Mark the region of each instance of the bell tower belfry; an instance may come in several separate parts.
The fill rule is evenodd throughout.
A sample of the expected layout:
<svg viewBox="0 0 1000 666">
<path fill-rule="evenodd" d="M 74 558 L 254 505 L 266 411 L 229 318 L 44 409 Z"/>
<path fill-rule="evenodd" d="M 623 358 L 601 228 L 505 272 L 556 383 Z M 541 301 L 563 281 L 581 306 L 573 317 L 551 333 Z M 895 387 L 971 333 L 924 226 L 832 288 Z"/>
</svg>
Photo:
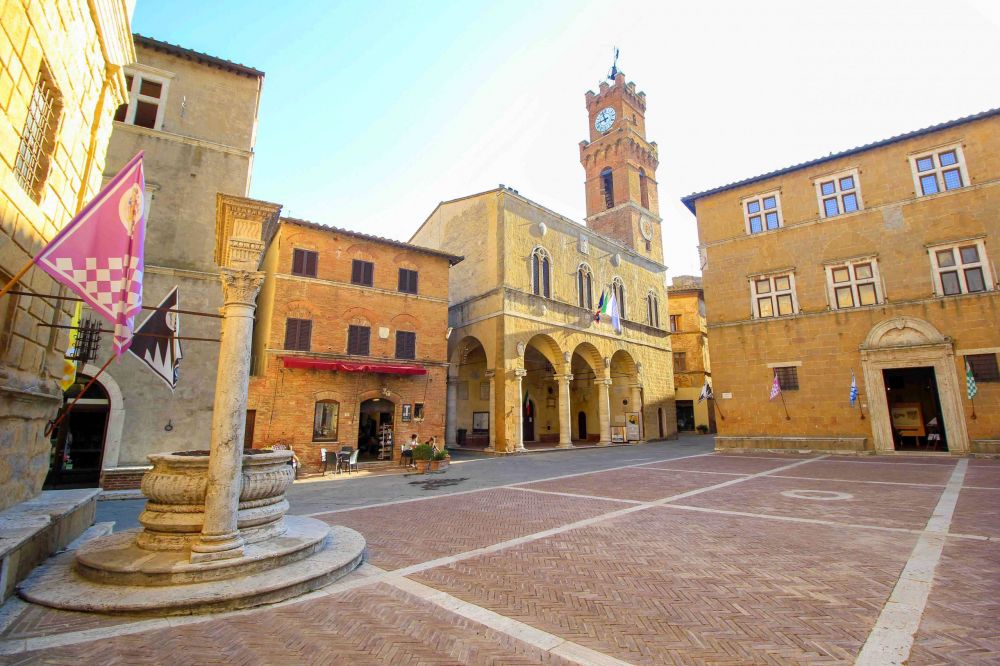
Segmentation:
<svg viewBox="0 0 1000 666">
<path fill-rule="evenodd" d="M 626 82 L 624 74 L 617 72 L 611 85 L 602 81 L 597 94 L 589 91 L 585 95 L 590 125 L 590 140 L 580 142 L 580 158 L 586 174 L 586 222 L 588 227 L 605 236 L 619 241 L 642 255 L 663 263 L 661 223 L 659 215 L 655 173 L 658 163 L 657 143 L 646 141 L 644 115 L 646 107 L 645 92 L 637 92 L 634 82 Z"/>
</svg>

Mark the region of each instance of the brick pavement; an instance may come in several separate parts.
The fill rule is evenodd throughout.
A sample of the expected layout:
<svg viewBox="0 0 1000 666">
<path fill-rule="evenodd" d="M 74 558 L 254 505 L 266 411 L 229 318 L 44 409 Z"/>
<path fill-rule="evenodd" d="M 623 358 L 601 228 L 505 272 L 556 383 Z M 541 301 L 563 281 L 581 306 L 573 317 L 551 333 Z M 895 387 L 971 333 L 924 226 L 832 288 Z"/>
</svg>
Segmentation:
<svg viewBox="0 0 1000 666">
<path fill-rule="evenodd" d="M 947 479 L 956 465 L 954 458 L 823 458 L 775 473 L 804 478 L 749 477 L 807 458 L 787 454 L 778 456 L 714 455 L 633 467 L 326 514 L 322 518 L 359 529 L 368 538 L 371 562 L 397 573 L 365 569 L 308 598 L 246 612 L 162 621 L 68 613 L 29 606 L 8 622 L 0 611 L 0 663 L 454 664 L 593 663 L 595 654 L 637 663 L 851 663 L 867 639 L 917 540 L 917 533 L 878 527 L 924 528 L 944 486 L 892 485 L 898 478 Z M 1000 662 L 995 620 L 1000 614 L 1000 543 L 953 536 L 946 543 L 909 664 Z M 997 462 L 972 460 L 955 509 L 951 532 L 998 537 L 1000 490 L 992 490 Z M 851 493 L 851 500 L 817 501 L 780 495 L 790 489 Z M 695 493 L 668 504 L 639 504 L 687 492 Z M 781 517 L 828 520 L 838 524 L 794 522 Z M 595 500 L 549 492 L 608 497 Z M 430 586 L 415 592 L 410 580 Z M 835 480 L 850 471 L 854 481 Z"/>
</svg>

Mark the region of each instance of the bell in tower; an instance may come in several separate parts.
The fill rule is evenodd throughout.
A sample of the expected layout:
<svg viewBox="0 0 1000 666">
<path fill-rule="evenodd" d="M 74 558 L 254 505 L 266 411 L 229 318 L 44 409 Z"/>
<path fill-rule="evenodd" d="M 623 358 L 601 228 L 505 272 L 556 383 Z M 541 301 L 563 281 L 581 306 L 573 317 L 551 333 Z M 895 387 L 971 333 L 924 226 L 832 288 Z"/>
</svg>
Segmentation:
<svg viewBox="0 0 1000 666">
<path fill-rule="evenodd" d="M 627 82 L 623 73 L 614 69 L 613 83 L 601 82 L 598 93 L 588 91 L 585 96 L 590 126 L 590 140 L 580 142 L 580 156 L 586 175 L 586 224 L 593 230 L 607 237 L 617 240 L 642 255 L 662 263 L 662 240 L 655 173 L 658 162 L 656 143 L 647 141 L 645 135 L 646 93 L 638 92 L 634 83 Z"/>
</svg>

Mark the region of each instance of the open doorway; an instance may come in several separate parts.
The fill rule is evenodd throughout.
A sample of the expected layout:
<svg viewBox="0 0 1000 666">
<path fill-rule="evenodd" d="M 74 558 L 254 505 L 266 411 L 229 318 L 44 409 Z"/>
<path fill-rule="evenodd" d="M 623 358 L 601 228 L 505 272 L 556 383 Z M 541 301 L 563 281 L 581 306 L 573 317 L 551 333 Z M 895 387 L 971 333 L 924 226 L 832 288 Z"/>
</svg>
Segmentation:
<svg viewBox="0 0 1000 666">
<path fill-rule="evenodd" d="M 107 391 L 98 380 L 92 385 L 64 419 L 53 435 L 53 446 L 49 473 L 45 482 L 45 489 L 60 489 L 98 487 L 110 410 L 110 401 Z M 91 377 L 78 373 L 76 382 L 64 393 L 64 409 L 78 396 Z"/>
<path fill-rule="evenodd" d="M 695 431 L 695 425 L 694 404 L 692 400 L 676 400 L 675 404 L 676 409 L 678 431 Z"/>
<path fill-rule="evenodd" d="M 895 450 L 927 450 L 947 451 L 948 447 L 934 367 L 884 369 L 883 374 Z"/>
<path fill-rule="evenodd" d="M 394 418 L 395 404 L 389 400 L 374 398 L 362 402 L 360 412 L 358 441 L 359 461 L 367 462 L 393 459 L 394 427 Z"/>
<path fill-rule="evenodd" d="M 523 442 L 531 442 L 535 441 L 535 401 L 529 398 L 524 401 L 522 409 L 524 410 L 523 421 Z"/>
</svg>

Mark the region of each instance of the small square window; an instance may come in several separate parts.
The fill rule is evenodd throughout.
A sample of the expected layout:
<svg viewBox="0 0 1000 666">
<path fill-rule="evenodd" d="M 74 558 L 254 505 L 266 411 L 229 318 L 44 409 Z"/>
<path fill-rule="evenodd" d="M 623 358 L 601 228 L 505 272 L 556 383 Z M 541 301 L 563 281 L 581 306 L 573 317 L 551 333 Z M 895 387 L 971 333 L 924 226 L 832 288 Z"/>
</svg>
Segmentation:
<svg viewBox="0 0 1000 666">
<path fill-rule="evenodd" d="M 855 278 L 860 280 L 861 279 L 868 279 L 873 277 L 872 267 L 871 264 L 866 263 L 862 264 L 858 264 L 854 266 Z"/>
<path fill-rule="evenodd" d="M 786 276 L 781 277 L 774 278 L 774 285 L 776 291 L 784 291 L 790 289 L 790 278 Z"/>
<path fill-rule="evenodd" d="M 949 271 L 941 273 L 942 287 L 945 295 L 955 295 L 961 293 L 961 287 L 959 282 L 958 273 L 954 271 Z"/>
<path fill-rule="evenodd" d="M 832 270 L 833 277 L 833 281 L 836 283 L 848 282 L 850 279 L 850 275 L 849 271 L 847 267 L 840 267 Z"/>
<path fill-rule="evenodd" d="M 752 295 L 753 317 L 769 317 L 795 314 L 794 298 L 791 292 L 792 285 L 790 276 L 785 275 L 753 279 L 752 285 Z"/>
<path fill-rule="evenodd" d="M 849 263 L 839 266 L 830 267 L 828 275 L 833 306 L 837 309 L 842 309 L 877 304 L 879 299 L 876 281 L 875 260 L 866 260 L 856 263 Z"/>
<path fill-rule="evenodd" d="M 832 195 L 836 191 L 836 187 L 833 181 L 828 182 L 821 184 L 821 191 L 823 195 Z"/>
<path fill-rule="evenodd" d="M 938 251 L 936 254 L 939 267 L 950 267 L 955 265 L 955 261 L 953 251 L 952 249 Z"/>
<path fill-rule="evenodd" d="M 414 405 L 413 418 L 416 420 L 422 420 L 424 417 L 424 403 L 415 403 Z"/>
<path fill-rule="evenodd" d="M 943 172 L 943 177 L 946 191 L 960 188 L 963 186 L 961 175 L 959 169 L 951 169 Z"/>
<path fill-rule="evenodd" d="M 915 183 L 918 187 L 921 195 L 929 195 L 962 188 L 967 185 L 969 181 L 960 146 L 954 146 L 938 152 L 911 158 L 911 163 L 914 174 Z"/>
<path fill-rule="evenodd" d="M 825 199 L 823 203 L 826 216 L 831 217 L 835 216 L 839 214 L 839 208 L 837 199 L 835 197 L 833 198 Z"/>
<path fill-rule="evenodd" d="M 857 212 L 861 207 L 856 169 L 831 176 L 831 180 L 819 181 L 814 181 L 817 193 L 820 214 L 824 218 L 830 218 L 841 214 Z"/>
<path fill-rule="evenodd" d="M 778 311 L 779 315 L 788 315 L 793 314 L 793 302 L 790 294 L 777 295 Z"/>
<path fill-rule="evenodd" d="M 857 198 L 855 194 L 851 193 L 843 196 L 844 213 L 856 212 L 859 208 L 857 202 Z"/>
<path fill-rule="evenodd" d="M 765 294 L 770 292 L 770 280 L 766 279 L 762 280 L 756 280 L 756 290 L 758 294 Z"/>
<path fill-rule="evenodd" d="M 799 390 L 799 384 L 797 374 L 797 367 L 793 366 L 781 367 L 774 368 L 774 373 L 777 377 L 782 391 L 795 391 Z"/>
<path fill-rule="evenodd" d="M 771 230 L 779 228 L 778 216 L 776 212 L 767 212 L 765 216 L 767 223 L 767 228 Z"/>
<path fill-rule="evenodd" d="M 976 354 L 964 356 L 976 382 L 1000 382 L 1000 368 L 998 368 L 997 355 L 992 353 L 986 354 Z"/>
<path fill-rule="evenodd" d="M 932 156 L 928 156 L 917 160 L 917 171 L 924 172 L 930 170 L 934 168 L 934 164 Z"/>
<path fill-rule="evenodd" d="M 858 292 L 860 304 L 864 306 L 877 304 L 877 294 L 874 284 L 862 284 L 858 286 Z"/>
<path fill-rule="evenodd" d="M 836 292 L 837 304 L 838 308 L 847 308 L 854 307 L 853 291 L 850 286 L 845 286 L 843 287 L 837 287 Z"/>
<path fill-rule="evenodd" d="M 776 197 L 772 196 L 763 199 L 763 206 L 765 210 L 773 210 L 776 206 Z"/>
<path fill-rule="evenodd" d="M 928 175 L 926 176 L 922 176 L 920 180 L 921 184 L 922 192 L 925 195 L 937 193 L 939 191 L 936 176 L 934 175 Z"/>
<path fill-rule="evenodd" d="M 752 214 L 760 212 L 760 203 L 758 200 L 754 200 L 747 203 L 747 211 Z"/>
<path fill-rule="evenodd" d="M 758 311 L 760 317 L 770 317 L 774 316 L 772 299 L 768 298 L 758 299 Z"/>
<path fill-rule="evenodd" d="M 841 190 L 849 190 L 854 189 L 854 178 L 850 176 L 840 179 L 840 186 Z"/>
<path fill-rule="evenodd" d="M 940 166 L 944 167 L 954 165 L 958 163 L 956 151 L 951 150 L 939 154 L 939 158 Z"/>
<path fill-rule="evenodd" d="M 761 220 L 760 216 L 752 216 L 750 219 L 751 233 L 757 233 L 763 231 Z"/>
<path fill-rule="evenodd" d="M 773 230 L 781 227 L 781 220 L 778 193 L 772 193 L 742 200 L 741 206 L 743 206 L 746 229 L 751 234 L 761 233 L 766 230 Z"/>
<path fill-rule="evenodd" d="M 977 292 L 981 292 L 986 290 L 982 268 L 976 267 L 965 269 L 965 275 L 967 288 L 969 293 Z"/>
<path fill-rule="evenodd" d="M 972 246 L 967 246 L 959 248 L 961 259 L 963 263 L 979 263 L 979 254 L 976 246 Z"/>
</svg>

